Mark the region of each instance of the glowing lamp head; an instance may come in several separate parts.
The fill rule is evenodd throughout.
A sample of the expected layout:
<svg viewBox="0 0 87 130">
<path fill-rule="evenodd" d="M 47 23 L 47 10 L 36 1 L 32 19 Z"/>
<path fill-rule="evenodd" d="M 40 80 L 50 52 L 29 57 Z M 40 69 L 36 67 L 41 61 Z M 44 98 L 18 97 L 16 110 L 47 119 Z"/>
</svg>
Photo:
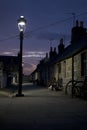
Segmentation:
<svg viewBox="0 0 87 130">
<path fill-rule="evenodd" d="M 26 19 L 25 21 L 24 16 L 20 16 L 20 19 L 18 19 L 18 27 L 20 32 L 24 32 L 26 28 Z"/>
</svg>

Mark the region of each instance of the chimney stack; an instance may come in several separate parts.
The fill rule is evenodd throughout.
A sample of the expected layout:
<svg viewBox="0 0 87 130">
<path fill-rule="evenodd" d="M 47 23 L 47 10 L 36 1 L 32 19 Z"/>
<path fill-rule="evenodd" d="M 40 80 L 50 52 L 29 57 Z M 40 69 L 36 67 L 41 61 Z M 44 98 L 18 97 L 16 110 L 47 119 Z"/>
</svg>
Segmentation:
<svg viewBox="0 0 87 130">
<path fill-rule="evenodd" d="M 76 22 L 76 26 L 72 28 L 71 40 L 71 44 L 72 42 L 73 44 L 80 40 L 81 39 L 85 36 L 87 35 L 86 30 L 87 29 L 83 27 L 83 21 L 80 21 L 80 25 L 77 24 L 79 24 L 77 20 Z"/>
<path fill-rule="evenodd" d="M 64 49 L 63 38 L 60 39 L 60 44 L 58 46 L 58 50 L 59 54 L 63 53 Z"/>
</svg>

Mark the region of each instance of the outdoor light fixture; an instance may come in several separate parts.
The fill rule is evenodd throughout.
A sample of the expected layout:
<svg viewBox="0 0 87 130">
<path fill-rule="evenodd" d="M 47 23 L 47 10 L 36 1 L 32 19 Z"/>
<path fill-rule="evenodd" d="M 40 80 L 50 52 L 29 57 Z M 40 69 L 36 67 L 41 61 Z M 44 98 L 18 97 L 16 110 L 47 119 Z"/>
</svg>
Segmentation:
<svg viewBox="0 0 87 130">
<path fill-rule="evenodd" d="M 24 96 L 24 94 L 22 94 L 22 77 L 23 73 L 22 70 L 23 72 L 22 65 L 22 54 L 23 46 L 23 42 L 24 32 L 26 28 L 26 19 L 25 21 L 24 16 L 20 16 L 20 19 L 18 19 L 17 23 L 18 21 L 18 26 L 20 33 L 20 50 L 18 55 L 19 61 L 19 83 L 18 90 L 18 94 L 16 94 L 17 97 Z"/>
<path fill-rule="evenodd" d="M 24 32 L 26 28 L 26 19 L 25 21 L 24 16 L 20 16 L 20 19 L 18 21 L 18 27 L 20 32 Z"/>
</svg>

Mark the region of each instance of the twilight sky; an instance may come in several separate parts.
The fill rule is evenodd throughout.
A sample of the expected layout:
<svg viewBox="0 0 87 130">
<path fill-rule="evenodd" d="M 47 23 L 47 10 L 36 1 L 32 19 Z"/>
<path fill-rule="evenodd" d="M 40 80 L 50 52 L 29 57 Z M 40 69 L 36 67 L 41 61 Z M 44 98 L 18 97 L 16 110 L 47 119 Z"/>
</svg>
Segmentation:
<svg viewBox="0 0 87 130">
<path fill-rule="evenodd" d="M 39 62 L 42 57 L 44 57 L 46 52 L 50 51 L 50 46 L 57 47 L 59 43 L 60 38 L 62 37 L 65 39 L 64 42 L 65 45 L 68 45 L 70 42 L 71 28 L 73 27 L 74 21 L 75 20 L 84 21 L 84 26 L 87 27 L 87 0 L 39 0 L 0 0 L 0 55 L 16 55 L 18 54 L 20 42 L 19 37 L 19 31 L 17 25 L 17 18 L 18 20 L 21 15 L 23 15 L 27 21 L 26 31 L 25 32 L 23 46 L 23 55 L 24 69 L 24 73 L 27 74 L 31 73 Z"/>
</svg>

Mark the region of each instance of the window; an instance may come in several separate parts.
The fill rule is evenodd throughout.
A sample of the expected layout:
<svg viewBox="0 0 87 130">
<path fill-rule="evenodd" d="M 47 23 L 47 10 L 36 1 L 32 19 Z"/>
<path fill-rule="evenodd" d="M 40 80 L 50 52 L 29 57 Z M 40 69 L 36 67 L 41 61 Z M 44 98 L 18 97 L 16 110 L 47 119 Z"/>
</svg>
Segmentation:
<svg viewBox="0 0 87 130">
<path fill-rule="evenodd" d="M 81 76 L 85 76 L 86 74 L 86 52 L 85 52 L 81 54 Z"/>
</svg>

